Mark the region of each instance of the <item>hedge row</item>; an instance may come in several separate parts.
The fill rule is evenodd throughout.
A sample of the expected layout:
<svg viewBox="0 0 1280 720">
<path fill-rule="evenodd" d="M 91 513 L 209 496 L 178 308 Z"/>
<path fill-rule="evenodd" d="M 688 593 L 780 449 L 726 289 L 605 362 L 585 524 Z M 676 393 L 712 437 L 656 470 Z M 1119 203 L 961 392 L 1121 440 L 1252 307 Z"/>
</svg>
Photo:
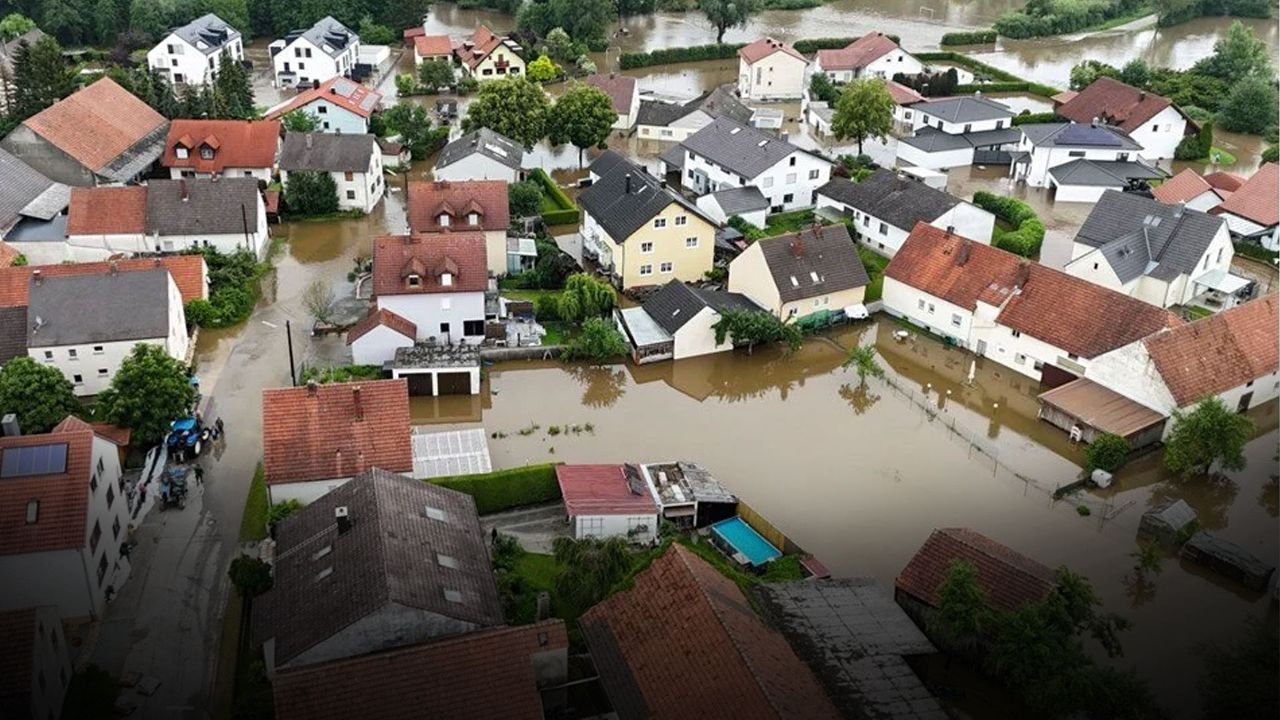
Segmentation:
<svg viewBox="0 0 1280 720">
<path fill-rule="evenodd" d="M 1045 228 L 1033 209 L 1022 201 L 984 191 L 974 193 L 973 204 L 993 214 L 1016 229 L 1009 231 L 995 231 L 992 245 L 1027 258 L 1037 254 L 1044 239 Z"/>
<path fill-rule="evenodd" d="M 580 211 L 578 207 L 541 168 L 535 168 L 530 175 L 530 179 L 538 183 L 543 190 L 544 208 L 541 216 L 545 225 L 556 225 L 577 224 L 580 219 Z M 556 209 L 546 209 L 549 205 Z"/>
<path fill-rule="evenodd" d="M 982 44 L 991 44 L 997 41 L 998 33 L 994 30 L 988 30 L 984 31 L 960 32 L 947 33 L 943 35 L 940 41 L 941 46 L 971 45 Z"/>
<path fill-rule="evenodd" d="M 1263 261 L 1269 263 L 1274 262 L 1280 254 L 1263 247 L 1259 244 L 1243 241 L 1234 241 L 1234 245 L 1235 253 L 1241 255 Z"/>
<path fill-rule="evenodd" d="M 485 514 L 559 499 L 561 494 L 553 462 L 495 471 L 489 473 L 432 478 L 430 483 L 471 495 L 475 501 L 478 513 Z"/>
<path fill-rule="evenodd" d="M 836 49 L 842 49 L 858 39 L 859 38 L 827 38 L 805 39 L 796 41 L 793 45 L 794 49 L 803 54 L 808 54 L 813 53 L 819 50 Z M 896 43 L 900 42 L 899 36 L 891 34 L 884 35 Z"/>
<path fill-rule="evenodd" d="M 1013 74 L 982 62 L 963 54 L 952 51 L 915 53 L 915 57 L 923 62 L 936 62 L 945 61 L 968 69 L 981 78 L 991 78 L 990 82 L 959 86 L 956 93 L 971 93 L 976 91 L 991 92 L 1028 92 L 1045 97 L 1051 97 L 1061 91 L 1053 87 L 1028 81 Z"/>
<path fill-rule="evenodd" d="M 1025 113 L 1015 116 L 1012 120 L 1011 125 L 1016 126 L 1026 124 L 1049 123 L 1060 121 L 1058 116 L 1055 112 L 1049 111 L 1048 112 L 1030 113 Z"/>
<path fill-rule="evenodd" d="M 620 58 L 620 68 L 625 70 L 669 64 L 734 58 L 745 44 L 715 44 L 661 49 L 643 53 L 623 53 Z M 819 50 L 844 48 L 858 38 L 817 38 L 800 40 L 794 43 L 793 48 L 803 54 L 810 54 Z M 885 35 L 895 42 L 899 42 L 899 38 L 894 35 Z"/>
</svg>

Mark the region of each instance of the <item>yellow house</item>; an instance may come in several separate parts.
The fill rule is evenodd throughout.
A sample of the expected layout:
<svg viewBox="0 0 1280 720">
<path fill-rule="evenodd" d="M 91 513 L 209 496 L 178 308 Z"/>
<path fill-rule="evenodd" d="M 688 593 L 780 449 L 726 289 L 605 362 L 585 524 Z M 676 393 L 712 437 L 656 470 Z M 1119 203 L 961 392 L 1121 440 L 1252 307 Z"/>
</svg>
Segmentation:
<svg viewBox="0 0 1280 720">
<path fill-rule="evenodd" d="M 759 240 L 732 261 L 729 267 L 729 290 L 744 295 L 784 320 L 801 318 L 822 311 L 838 311 L 862 303 L 869 278 L 846 227 L 840 224 Z"/>
<path fill-rule="evenodd" d="M 608 271 L 616 284 L 625 289 L 641 286 L 666 284 L 673 279 L 688 282 L 700 281 L 713 265 L 716 224 L 694 205 L 666 187 L 643 169 L 614 153 L 606 153 L 590 166 L 594 183 L 579 195 L 578 202 L 583 211 L 582 232 L 584 252 L 595 257 L 601 268 Z"/>
</svg>

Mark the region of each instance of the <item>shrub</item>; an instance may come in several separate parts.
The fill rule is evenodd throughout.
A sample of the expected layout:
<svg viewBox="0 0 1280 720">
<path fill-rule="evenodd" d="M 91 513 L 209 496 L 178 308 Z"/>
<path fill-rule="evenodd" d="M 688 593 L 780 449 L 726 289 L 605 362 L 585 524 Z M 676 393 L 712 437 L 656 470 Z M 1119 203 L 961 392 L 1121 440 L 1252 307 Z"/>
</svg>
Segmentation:
<svg viewBox="0 0 1280 720">
<path fill-rule="evenodd" d="M 713 44 L 707 45 L 661 49 L 645 53 L 624 53 L 620 58 L 620 69 L 625 70 L 659 65 L 733 58 L 744 44 Z"/>
<path fill-rule="evenodd" d="M 409 96 L 415 94 L 417 90 L 417 84 L 413 76 L 409 74 L 399 74 L 394 77 L 394 82 L 398 95 L 403 96 Z"/>
<path fill-rule="evenodd" d="M 559 298 L 555 295 L 539 295 L 534 301 L 534 313 L 536 318 L 541 322 L 550 321 L 555 321 L 560 319 L 559 308 Z"/>
<path fill-rule="evenodd" d="M 1103 433 L 1095 438 L 1087 447 L 1085 470 L 1091 472 L 1096 469 L 1100 469 L 1109 473 L 1113 473 L 1120 469 L 1127 461 L 1130 451 L 1129 443 L 1122 437 L 1111 433 Z"/>
<path fill-rule="evenodd" d="M 508 186 L 509 204 L 511 217 L 516 219 L 538 215 L 543 203 L 543 193 L 540 185 L 537 181 L 526 180 L 514 183 Z"/>
<path fill-rule="evenodd" d="M 1262 162 L 1275 162 L 1280 161 L 1280 146 L 1275 145 L 1271 145 L 1262 152 L 1261 157 Z"/>
<path fill-rule="evenodd" d="M 548 463 L 495 471 L 489 473 L 433 478 L 429 483 L 471 495 L 475 501 L 478 513 L 485 514 L 559 499 L 561 495 L 554 464 Z"/>
<path fill-rule="evenodd" d="M 1175 150 L 1175 159 L 1192 161 L 1210 157 L 1212 150 L 1214 136 L 1212 120 L 1202 123 L 1200 131 L 1196 134 L 1184 137 Z"/>
<path fill-rule="evenodd" d="M 1014 117 L 1011 123 L 1014 126 L 1026 124 L 1049 123 L 1058 121 L 1058 117 L 1055 112 L 1050 111 L 1035 113 L 1025 112 Z"/>
<path fill-rule="evenodd" d="M 991 213 L 1004 222 L 1014 227 L 1013 231 L 1002 231 L 997 229 L 993 242 L 994 246 L 1025 257 L 1030 257 L 1038 252 L 1044 237 L 1045 231 L 1044 225 L 1029 205 L 1016 199 L 997 195 L 984 191 L 979 191 L 974 194 L 973 204 Z"/>
<path fill-rule="evenodd" d="M 538 183 L 543 193 L 543 222 L 547 225 L 554 225 L 577 224 L 580 219 L 580 211 L 576 205 L 541 168 L 535 168 L 530 174 L 530 180 Z"/>
<path fill-rule="evenodd" d="M 268 524 L 275 524 L 281 522 L 286 519 L 302 507 L 302 503 L 296 498 L 291 498 L 281 502 L 273 504 L 269 507 L 267 518 Z"/>
<path fill-rule="evenodd" d="M 994 30 L 947 33 L 943 35 L 940 42 L 941 46 L 984 44 L 995 43 L 999 34 Z"/>
<path fill-rule="evenodd" d="M 598 363 L 603 363 L 628 353 L 629 347 L 626 340 L 610 320 L 600 317 L 590 317 L 582 325 L 581 330 L 567 345 L 561 357 L 565 361 L 582 360 Z"/>
</svg>

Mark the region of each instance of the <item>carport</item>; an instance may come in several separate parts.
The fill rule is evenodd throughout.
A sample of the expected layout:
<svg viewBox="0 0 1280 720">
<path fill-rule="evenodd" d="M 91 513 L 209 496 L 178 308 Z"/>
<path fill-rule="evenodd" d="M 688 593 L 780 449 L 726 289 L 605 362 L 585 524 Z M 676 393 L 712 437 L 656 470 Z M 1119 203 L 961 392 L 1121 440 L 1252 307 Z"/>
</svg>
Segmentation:
<svg viewBox="0 0 1280 720">
<path fill-rule="evenodd" d="M 478 347 L 470 345 L 444 345 L 421 342 L 414 345 L 397 349 L 392 364 L 392 377 L 407 379 L 410 396 L 473 395 L 480 393 L 480 356 Z"/>
</svg>

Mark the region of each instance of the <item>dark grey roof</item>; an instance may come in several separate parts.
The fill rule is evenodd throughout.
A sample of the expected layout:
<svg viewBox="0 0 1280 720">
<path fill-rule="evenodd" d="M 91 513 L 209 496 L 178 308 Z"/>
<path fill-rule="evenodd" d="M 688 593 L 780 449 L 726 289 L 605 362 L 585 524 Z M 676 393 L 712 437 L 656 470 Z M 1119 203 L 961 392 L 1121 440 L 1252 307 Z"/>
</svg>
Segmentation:
<svg viewBox="0 0 1280 720">
<path fill-rule="evenodd" d="M 622 242 L 674 201 L 700 217 L 706 217 L 702 212 L 678 194 L 668 189 L 642 168 L 626 159 L 613 165 L 610 171 L 582 192 L 577 199 L 579 206 L 593 217 L 615 242 Z"/>
<path fill-rule="evenodd" d="M 598 176 L 602 176 L 609 173 L 621 163 L 627 162 L 626 158 L 611 149 L 607 149 L 589 165 L 588 169 L 591 174 Z"/>
<path fill-rule="evenodd" d="M 216 15 L 211 13 L 202 16 L 181 27 L 175 28 L 172 32 L 207 55 L 213 54 L 233 39 L 240 37 L 240 33 Z"/>
<path fill-rule="evenodd" d="M 27 306 L 22 306 L 0 308 L 0 365 L 13 358 L 26 355 L 27 346 L 26 342 L 27 336 Z"/>
<path fill-rule="evenodd" d="M 667 149 L 659 158 L 666 164 L 667 172 L 678 172 L 682 171 L 687 151 L 682 145 L 677 144 Z"/>
<path fill-rule="evenodd" d="M 163 338 L 169 335 L 170 273 L 164 267 L 144 271 L 55 276 L 29 280 L 27 342 L 29 347 L 46 347 Z"/>
<path fill-rule="evenodd" d="M 1193 272 L 1224 222 L 1221 218 L 1181 206 L 1170 206 L 1137 194 L 1108 190 L 1102 195 L 1075 237 L 1076 242 L 1100 249 L 1122 282 L 1127 282 L 1143 274 L 1149 274 L 1157 279 L 1170 280 L 1181 274 Z"/>
<path fill-rule="evenodd" d="M 705 307 L 710 307 L 718 313 L 728 310 L 748 311 L 762 309 L 742 294 L 722 291 L 695 289 L 677 280 L 671 280 L 656 293 L 650 296 L 643 305 L 644 311 L 660 326 L 668 333 L 674 334 Z"/>
<path fill-rule="evenodd" d="M 818 190 L 819 194 L 869 214 L 894 226 L 909 232 L 919 222 L 930 223 L 960 203 L 960 199 L 913 179 L 898 176 L 893 170 L 881 169 L 861 181 L 856 183 L 844 178 L 834 178 Z"/>
<path fill-rule="evenodd" d="M 730 216 L 769 208 L 769 201 L 756 186 L 731 187 L 711 194 L 726 216 Z"/>
<path fill-rule="evenodd" d="M 1039 123 L 1022 125 L 1018 128 L 1035 146 L 1063 147 L 1106 148 L 1120 150 L 1142 150 L 1141 146 L 1120 130 L 1106 125 L 1087 125 L 1071 123 Z"/>
<path fill-rule="evenodd" d="M 1131 179 L 1152 179 L 1165 177 L 1161 171 L 1142 162 L 1128 161 L 1107 161 L 1079 158 L 1050 168 L 1048 173 L 1061 185 L 1076 185 L 1117 188 L 1125 187 Z"/>
<path fill-rule="evenodd" d="M 982 96 L 961 96 L 920 102 L 910 105 L 913 110 L 954 123 L 965 123 L 989 120 L 1012 118 L 1014 114 L 1010 108 L 1003 104 Z"/>
<path fill-rule="evenodd" d="M 936 649 L 886 591 L 869 578 L 759 584 L 753 591 L 766 618 L 783 633 L 797 653 L 814 671 L 838 708 L 858 708 L 857 717 L 899 720 L 944 720 L 948 717 L 940 704 L 902 657 L 932 654 Z"/>
<path fill-rule="evenodd" d="M 1020 142 L 1022 135 L 1019 129 L 1015 127 L 1008 127 L 999 129 L 965 133 L 961 136 L 971 145 L 978 148 L 997 145 L 1014 144 Z"/>
<path fill-rule="evenodd" d="M 290 44 L 299 37 L 305 38 L 319 49 L 332 57 L 340 56 L 352 42 L 358 40 L 358 36 L 351 30 L 331 16 L 326 16 L 304 31 L 291 33 L 288 39 Z"/>
<path fill-rule="evenodd" d="M 868 285 L 870 281 L 846 226 L 838 224 L 775 237 L 757 240 L 783 303 Z"/>
<path fill-rule="evenodd" d="M 743 123 L 749 123 L 753 115 L 753 111 L 736 98 L 729 89 L 728 84 L 702 94 L 684 104 L 664 102 L 656 100 L 642 100 L 637 111 L 637 125 L 667 126 L 684 117 L 700 110 L 714 119 L 724 117 Z"/>
<path fill-rule="evenodd" d="M 501 625 L 503 618 L 487 547 L 487 536 L 481 529 L 473 499 L 468 495 L 372 468 L 294 513 L 277 527 L 274 589 L 264 596 L 261 614 L 254 614 L 259 639 L 275 638 L 276 663 L 284 663 L 370 614 L 394 607 L 416 609 L 477 626 Z M 384 637 L 367 638 L 363 652 L 416 642 L 437 635 L 457 632 L 457 626 L 420 624 L 412 630 L 388 630 Z M 352 525 L 345 533 L 339 533 L 334 510 L 345 506 Z"/>
<path fill-rule="evenodd" d="M 994 130 L 952 134 L 925 125 L 912 136 L 902 138 L 898 141 L 927 152 L 938 152 L 975 147 L 984 147 L 1018 143 L 1022 137 L 1019 128 L 1005 128 Z"/>
<path fill-rule="evenodd" d="M 6 151 L 0 148 L 0 188 L 4 188 L 0 195 L 0 230 L 8 229 L 24 216 L 31 215 L 47 220 L 65 208 L 69 199 L 69 187 L 54 182 Z M 54 200 L 61 195 L 61 207 L 51 207 L 58 204 Z"/>
<path fill-rule="evenodd" d="M 796 152 L 809 152 L 773 135 L 726 118 L 718 118 L 680 143 L 688 150 L 747 179 L 754 178 Z"/>
<path fill-rule="evenodd" d="M 161 236 L 215 234 L 243 234 L 256 232 L 259 219 L 259 191 L 257 179 L 249 177 L 228 177 L 217 179 L 187 179 L 183 180 L 157 179 L 149 181 L 146 194 L 147 231 Z"/>
<path fill-rule="evenodd" d="M 370 134 L 286 133 L 279 161 L 280 168 L 285 171 L 368 172 L 372 155 L 380 153 L 375 144 L 375 136 Z"/>
<path fill-rule="evenodd" d="M 448 144 L 440 151 L 436 163 L 437 168 L 445 167 L 473 154 L 478 153 L 516 170 L 522 167 L 525 149 L 513 140 L 488 128 L 480 128 L 475 131 L 461 136 Z"/>
</svg>

